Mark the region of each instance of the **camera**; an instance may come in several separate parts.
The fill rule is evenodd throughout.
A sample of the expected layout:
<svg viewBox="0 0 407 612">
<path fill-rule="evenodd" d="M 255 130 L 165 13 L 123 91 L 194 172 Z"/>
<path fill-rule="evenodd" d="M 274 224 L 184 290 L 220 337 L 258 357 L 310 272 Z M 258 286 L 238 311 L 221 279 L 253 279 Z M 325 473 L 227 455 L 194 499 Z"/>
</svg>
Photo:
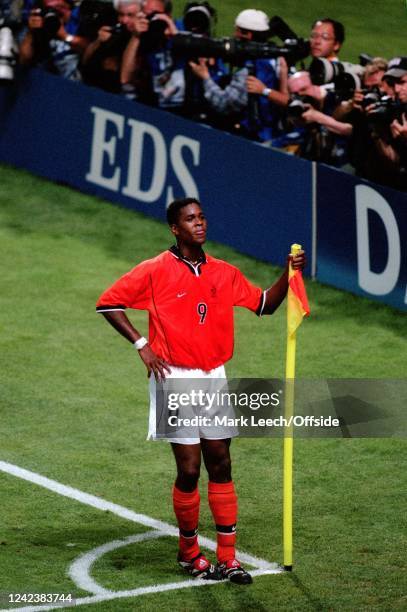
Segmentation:
<svg viewBox="0 0 407 612">
<path fill-rule="evenodd" d="M 115 25 L 111 26 L 111 31 L 112 35 L 119 35 L 121 36 L 126 30 L 125 26 L 124 25 L 120 23 L 116 23 Z"/>
<path fill-rule="evenodd" d="M 308 70 L 310 74 L 311 80 L 314 85 L 323 85 L 332 84 L 334 90 L 338 101 L 347 100 L 351 98 L 356 90 L 362 89 L 363 66 L 347 62 L 331 61 L 325 58 L 314 58 L 311 63 Z"/>
<path fill-rule="evenodd" d="M 55 9 L 51 8 L 44 8 L 42 4 L 38 3 L 33 7 L 33 13 L 43 18 L 43 25 L 41 29 L 37 34 L 46 39 L 49 40 L 56 37 L 56 35 L 61 25 L 61 18 L 59 14 Z"/>
<path fill-rule="evenodd" d="M 286 112 L 287 118 L 292 120 L 301 118 L 302 114 L 306 111 L 309 105 L 314 106 L 315 101 L 312 97 L 308 96 L 302 96 L 298 94 L 293 94 L 290 99 L 290 101 L 286 108 Z"/>
<path fill-rule="evenodd" d="M 366 53 L 361 53 L 363 54 L 359 54 L 359 63 L 362 67 L 366 67 L 368 65 L 373 62 L 374 57 Z"/>
<path fill-rule="evenodd" d="M 382 95 L 378 87 L 374 87 L 376 88 L 368 89 L 362 89 L 361 91 L 363 95 L 363 98 L 361 104 L 361 105 L 364 109 L 373 104 L 377 104 L 381 99 Z"/>
<path fill-rule="evenodd" d="M 140 44 L 141 51 L 146 53 L 153 52 L 165 46 L 166 42 L 166 37 L 165 32 L 167 28 L 167 22 L 159 16 L 166 14 L 161 12 L 155 11 L 148 15 L 147 18 L 149 22 L 149 29 L 141 35 Z"/>
<path fill-rule="evenodd" d="M 11 28 L 4 25 L 0 25 L 0 82 L 4 83 L 11 82 L 14 78 L 14 70 L 17 58 L 17 48 Z"/>
<path fill-rule="evenodd" d="M 369 112 L 367 116 L 369 122 L 375 124 L 379 123 L 388 125 L 389 124 L 396 119 L 401 121 L 403 114 L 407 112 L 407 104 L 394 99 L 387 95 L 382 95 Z"/>
<path fill-rule="evenodd" d="M 238 65 L 250 60 L 274 58 L 282 56 L 286 58 L 289 63 L 294 63 L 304 58 L 308 55 L 308 47 L 306 50 L 303 45 L 297 41 L 290 41 L 290 44 L 280 47 L 273 43 L 263 43 L 230 38 L 214 39 L 195 34 L 184 34 L 180 33 L 172 37 L 172 49 L 175 54 L 188 59 L 192 59 L 198 57 L 207 57 L 220 58 L 230 63 Z"/>
<path fill-rule="evenodd" d="M 174 54 L 187 59 L 193 59 L 199 57 L 208 57 L 219 58 L 234 65 L 241 65 L 247 61 L 276 58 L 282 56 L 292 65 L 308 56 L 310 48 L 308 41 L 298 37 L 280 17 L 275 16 L 270 19 L 270 36 L 277 36 L 283 40 L 283 46 L 279 46 L 272 42 L 261 42 L 245 40 L 234 38 L 209 38 L 201 34 L 189 33 L 180 33 L 172 37 L 172 49 Z"/>
<path fill-rule="evenodd" d="M 117 14 L 113 7 L 113 5 L 101 0 L 84 0 L 80 6 L 80 18 L 81 28 L 88 39 L 93 40 L 97 38 L 98 32 L 101 27 L 107 26 L 112 28 L 112 33 L 122 33 L 116 30 L 117 26 L 121 26 L 117 22 Z"/>
<path fill-rule="evenodd" d="M 207 1 L 199 2 L 195 2 L 194 1 L 187 3 L 184 10 L 183 19 L 184 30 L 193 33 L 210 36 L 213 22 L 216 21 L 216 11 Z"/>
<path fill-rule="evenodd" d="M 311 63 L 308 69 L 313 84 L 318 85 L 324 85 L 330 83 L 334 83 L 335 87 L 346 88 L 361 89 L 361 80 L 363 73 L 363 66 L 347 62 L 331 61 L 325 58 L 314 58 Z"/>
</svg>

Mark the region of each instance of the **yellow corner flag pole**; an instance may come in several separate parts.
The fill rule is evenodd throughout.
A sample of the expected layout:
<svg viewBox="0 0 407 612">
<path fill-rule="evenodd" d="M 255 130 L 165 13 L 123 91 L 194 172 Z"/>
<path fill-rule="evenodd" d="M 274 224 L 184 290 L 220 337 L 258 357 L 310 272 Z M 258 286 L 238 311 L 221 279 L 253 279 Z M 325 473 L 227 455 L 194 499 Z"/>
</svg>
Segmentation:
<svg viewBox="0 0 407 612">
<path fill-rule="evenodd" d="M 294 398 L 295 363 L 296 349 L 296 330 L 302 321 L 303 315 L 309 315 L 309 309 L 308 302 L 300 271 L 294 271 L 290 262 L 289 267 L 289 287 L 287 297 L 287 338 L 286 363 L 285 410 L 284 447 L 283 454 L 283 561 L 285 570 L 292 571 L 293 563 L 293 434 Z M 292 244 L 291 249 L 291 255 L 297 255 L 303 250 L 300 244 Z"/>
</svg>

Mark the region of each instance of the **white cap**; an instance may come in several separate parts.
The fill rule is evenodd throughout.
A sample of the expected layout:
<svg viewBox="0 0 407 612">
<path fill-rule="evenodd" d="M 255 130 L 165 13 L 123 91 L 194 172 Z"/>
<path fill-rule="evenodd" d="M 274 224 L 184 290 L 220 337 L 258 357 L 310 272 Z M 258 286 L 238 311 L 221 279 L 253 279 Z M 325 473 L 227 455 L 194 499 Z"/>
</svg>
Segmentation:
<svg viewBox="0 0 407 612">
<path fill-rule="evenodd" d="M 122 8 L 132 5 L 138 5 L 141 9 L 141 0 L 113 0 L 113 5 L 116 11 L 119 11 L 121 7 Z"/>
<path fill-rule="evenodd" d="M 254 9 L 247 9 L 240 12 L 237 17 L 235 21 L 235 26 L 244 29 L 257 32 L 264 32 L 269 30 L 269 19 L 267 15 L 262 11 Z"/>
</svg>

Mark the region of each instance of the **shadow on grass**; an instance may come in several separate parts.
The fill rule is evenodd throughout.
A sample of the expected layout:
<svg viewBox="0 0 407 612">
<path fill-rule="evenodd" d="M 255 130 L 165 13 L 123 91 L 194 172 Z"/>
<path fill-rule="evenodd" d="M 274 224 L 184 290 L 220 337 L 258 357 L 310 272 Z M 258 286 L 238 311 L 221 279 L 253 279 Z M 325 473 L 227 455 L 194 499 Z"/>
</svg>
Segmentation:
<svg viewBox="0 0 407 612">
<path fill-rule="evenodd" d="M 313 594 L 304 584 L 296 574 L 290 574 L 290 578 L 294 586 L 299 589 L 309 603 L 310 607 L 314 610 L 319 612 L 327 609 L 327 606 L 324 606 L 320 600 L 315 596 Z"/>
</svg>

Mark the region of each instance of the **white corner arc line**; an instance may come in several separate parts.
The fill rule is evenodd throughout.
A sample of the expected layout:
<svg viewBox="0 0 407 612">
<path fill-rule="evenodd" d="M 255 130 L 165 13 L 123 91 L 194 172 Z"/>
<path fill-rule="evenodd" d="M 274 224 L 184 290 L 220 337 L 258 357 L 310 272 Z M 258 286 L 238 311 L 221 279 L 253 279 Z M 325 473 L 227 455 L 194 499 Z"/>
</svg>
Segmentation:
<svg viewBox="0 0 407 612">
<path fill-rule="evenodd" d="M 129 537 L 134 542 L 149 538 L 165 536 L 178 536 L 178 529 L 169 524 L 135 512 L 124 507 L 45 477 L 39 474 L 4 461 L 0 461 L 0 470 L 6 473 L 35 484 L 69 498 L 103 511 L 109 511 L 122 518 L 150 527 L 156 531 L 149 532 Z M 88 586 L 93 595 L 75 599 L 71 606 L 66 601 L 63 606 L 64 608 L 97 603 L 105 601 L 192 587 L 213 585 L 222 583 L 215 581 L 195 580 L 189 580 L 137 588 L 132 590 L 112 591 L 105 589 L 92 580 L 89 575 Z M 282 573 L 282 569 L 279 565 L 240 551 L 236 551 L 241 560 L 257 568 L 250 573 L 254 576 L 277 574 Z M 46 605 L 30 606 L 2 609 L 0 612 L 9 612 L 13 611 L 26 612 L 43 612 L 60 609 L 61 605 Z M 201 544 L 211 550 L 216 550 L 216 543 L 209 538 L 200 537 Z M 126 544 L 127 540 L 111 542 L 80 556 L 77 561 L 96 550 L 112 546 L 116 547 L 118 542 Z M 71 570 L 75 566 L 76 560 L 71 566 Z M 74 576 L 70 573 L 71 579 Z"/>
<path fill-rule="evenodd" d="M 36 473 L 4 461 L 0 461 L 0 470 L 4 472 L 43 487 L 64 496 L 103 511 L 109 511 L 118 516 L 126 519 L 166 533 L 166 535 L 178 537 L 178 528 L 165 522 L 153 518 L 146 515 L 137 513 L 125 507 L 108 501 L 100 497 L 86 493 L 78 489 L 65 485 Z M 265 560 L 240 551 L 236 551 L 239 557 L 242 561 L 260 569 L 276 569 L 279 564 L 271 563 Z M 201 544 L 211 550 L 216 550 L 216 543 L 211 539 L 201 536 L 200 539 Z"/>
<path fill-rule="evenodd" d="M 90 570 L 92 566 L 101 556 L 118 548 L 141 542 L 149 539 L 158 538 L 164 536 L 168 533 L 157 530 L 152 530 L 139 534 L 130 536 L 120 540 L 115 540 L 99 546 L 87 552 L 80 555 L 69 567 L 68 574 L 75 584 L 80 588 L 93 594 L 107 594 L 115 592 L 99 585 L 90 575 Z"/>
</svg>

